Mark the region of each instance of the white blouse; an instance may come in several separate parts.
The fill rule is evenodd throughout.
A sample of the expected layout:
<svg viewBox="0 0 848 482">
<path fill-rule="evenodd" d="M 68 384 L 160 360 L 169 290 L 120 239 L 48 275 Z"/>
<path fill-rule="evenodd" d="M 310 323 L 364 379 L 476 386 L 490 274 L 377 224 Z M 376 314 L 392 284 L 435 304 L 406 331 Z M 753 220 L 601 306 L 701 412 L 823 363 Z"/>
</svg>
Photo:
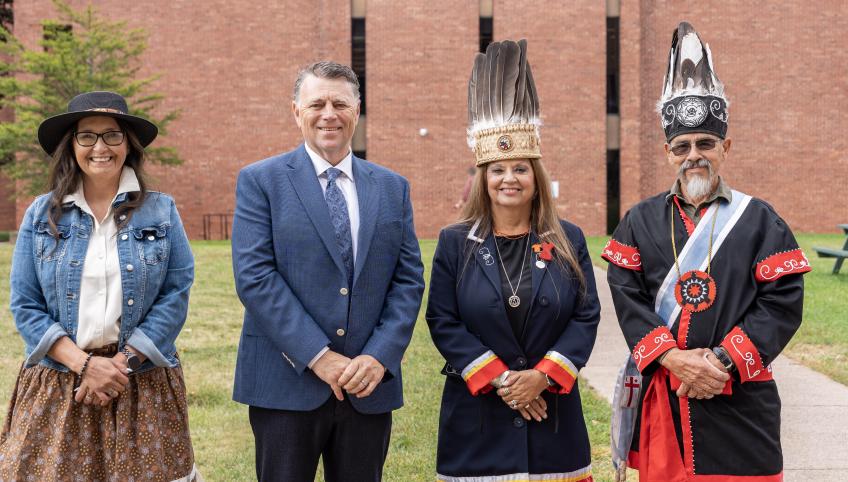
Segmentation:
<svg viewBox="0 0 848 482">
<path fill-rule="evenodd" d="M 90 215 L 93 221 L 93 226 L 83 266 L 79 300 L 79 311 L 76 344 L 83 349 L 96 349 L 118 341 L 120 332 L 120 319 L 122 311 L 122 288 L 117 246 L 117 225 L 113 217 L 112 205 L 102 220 L 97 220 L 85 198 L 83 186 L 81 182 L 75 193 L 65 196 L 62 202 L 73 202 L 84 212 Z M 117 194 L 141 191 L 132 167 L 124 166 L 122 171 Z"/>
</svg>

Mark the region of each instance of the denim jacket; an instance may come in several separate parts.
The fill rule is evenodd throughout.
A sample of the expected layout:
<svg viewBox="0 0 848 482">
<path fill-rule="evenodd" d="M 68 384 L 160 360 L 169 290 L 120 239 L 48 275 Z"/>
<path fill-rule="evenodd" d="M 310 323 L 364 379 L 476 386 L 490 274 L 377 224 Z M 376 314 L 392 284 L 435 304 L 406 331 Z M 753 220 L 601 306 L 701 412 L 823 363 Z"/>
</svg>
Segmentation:
<svg viewBox="0 0 848 482">
<path fill-rule="evenodd" d="M 144 371 L 154 367 L 177 367 L 175 341 L 186 319 L 190 290 L 194 277 L 194 262 L 186 234 L 172 198 L 160 192 L 148 192 L 145 202 L 133 211 L 129 222 L 116 233 L 123 297 L 119 339 L 119 349 L 128 344 L 146 356 L 147 360 L 138 371 Z M 62 371 L 69 371 L 66 367 L 46 356 L 49 349 L 60 337 L 67 336 L 76 342 L 81 277 L 93 221 L 91 216 L 72 203 L 64 204 L 63 213 L 56 226 L 60 235 L 58 240 L 49 233 L 48 214 L 50 194 L 37 198 L 27 210 L 21 225 L 14 252 L 11 273 L 11 309 L 17 328 L 26 343 L 26 367 L 39 364 Z M 113 206 L 118 206 L 128 198 L 125 192 L 116 197 Z"/>
</svg>

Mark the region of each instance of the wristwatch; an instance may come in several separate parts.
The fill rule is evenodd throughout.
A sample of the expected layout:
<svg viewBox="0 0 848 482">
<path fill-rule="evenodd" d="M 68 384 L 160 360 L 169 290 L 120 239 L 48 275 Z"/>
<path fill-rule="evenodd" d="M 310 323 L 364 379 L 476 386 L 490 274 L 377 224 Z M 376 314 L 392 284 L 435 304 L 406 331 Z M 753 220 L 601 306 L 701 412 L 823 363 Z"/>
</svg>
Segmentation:
<svg viewBox="0 0 848 482">
<path fill-rule="evenodd" d="M 727 352 L 725 348 L 721 346 L 716 347 L 711 349 L 715 355 L 727 371 L 730 374 L 735 368 L 735 366 L 732 359 Z"/>
<path fill-rule="evenodd" d="M 139 357 L 125 347 L 121 351 L 125 356 L 127 360 L 127 365 L 130 370 L 135 371 L 140 367 L 142 363 Z"/>
</svg>

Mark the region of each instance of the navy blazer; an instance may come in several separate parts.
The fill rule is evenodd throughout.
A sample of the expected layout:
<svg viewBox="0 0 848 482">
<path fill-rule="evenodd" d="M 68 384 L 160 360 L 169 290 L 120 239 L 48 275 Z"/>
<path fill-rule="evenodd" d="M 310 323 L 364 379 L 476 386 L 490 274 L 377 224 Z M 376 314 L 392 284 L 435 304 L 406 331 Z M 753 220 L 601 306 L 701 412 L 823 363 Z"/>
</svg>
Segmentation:
<svg viewBox="0 0 848 482">
<path fill-rule="evenodd" d="M 368 398 L 350 397 L 354 408 L 363 413 L 383 413 L 402 407 L 401 359 L 411 337 L 423 295 L 423 266 L 414 229 L 408 182 L 398 174 L 353 156 L 353 173 L 361 213 L 353 286 L 349 286 L 321 186 L 303 144 L 296 150 L 257 162 L 242 169 L 238 178 L 232 241 L 233 264 L 237 292 L 245 308 L 244 321 L 238 352 L 233 400 L 270 409 L 313 410 L 330 398 L 332 389 L 306 367 L 324 346 L 351 358 L 364 353 L 376 358 L 387 370 L 384 380 Z"/>
<path fill-rule="evenodd" d="M 495 241 L 492 235 L 481 238 L 466 226 L 452 226 L 442 230 L 433 260 L 426 317 L 434 343 L 447 362 L 443 371 L 446 376 L 441 404 L 436 468 L 441 477 L 520 474 L 534 472 L 552 474 L 576 474 L 590 474 L 590 449 L 576 383 L 577 373 L 587 362 L 595 341 L 600 310 L 591 263 L 583 234 L 577 226 L 562 220 L 563 228 L 576 253 L 586 284 L 585 294 L 581 296 L 578 282 L 569 269 L 562 269 L 554 260 L 541 267 L 532 259 L 532 294 L 529 311 L 523 336 L 516 337 L 507 317 L 501 281 L 501 266 L 496 257 Z M 549 418 L 540 422 L 526 422 L 497 396 L 489 382 L 505 370 L 523 370 L 536 367 L 558 384 L 542 394 L 547 402 Z M 535 233 L 531 233 L 531 243 L 540 243 Z"/>
<path fill-rule="evenodd" d="M 568 270 L 562 271 L 556 262 L 549 262 L 541 269 L 533 262 L 531 304 L 523 339 L 517 339 L 514 335 L 503 304 L 500 265 L 497 260 L 494 237 L 490 234 L 484 239 L 479 238 L 466 227 L 452 226 L 441 231 L 433 263 L 427 318 L 434 342 L 450 366 L 447 371 L 460 374 L 473 395 L 490 390 L 489 381 L 506 369 L 520 370 L 536 367 L 558 382 L 562 393 L 570 391 L 579 370 L 587 362 L 593 346 L 600 317 L 600 310 L 591 263 L 582 231 L 575 225 L 562 220 L 562 226 L 574 249 L 586 280 L 586 296 L 581 300 L 577 281 Z M 536 233 L 531 233 L 531 243 L 540 243 Z"/>
</svg>

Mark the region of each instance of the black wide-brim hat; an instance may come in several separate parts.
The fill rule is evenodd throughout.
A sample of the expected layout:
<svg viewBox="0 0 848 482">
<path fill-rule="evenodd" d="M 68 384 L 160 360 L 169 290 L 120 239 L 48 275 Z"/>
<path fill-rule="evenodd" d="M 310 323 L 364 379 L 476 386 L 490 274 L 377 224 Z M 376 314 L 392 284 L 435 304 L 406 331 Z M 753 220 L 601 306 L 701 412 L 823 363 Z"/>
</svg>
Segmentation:
<svg viewBox="0 0 848 482">
<path fill-rule="evenodd" d="M 93 116 L 106 116 L 121 120 L 128 124 L 132 127 L 142 146 L 146 147 L 157 137 L 158 129 L 156 125 L 146 119 L 128 114 L 128 109 L 126 101 L 121 95 L 106 91 L 95 91 L 77 95 L 68 103 L 67 112 L 48 118 L 41 123 L 38 130 L 38 139 L 41 146 L 48 155 L 52 155 L 65 133 L 82 118 Z"/>
</svg>

